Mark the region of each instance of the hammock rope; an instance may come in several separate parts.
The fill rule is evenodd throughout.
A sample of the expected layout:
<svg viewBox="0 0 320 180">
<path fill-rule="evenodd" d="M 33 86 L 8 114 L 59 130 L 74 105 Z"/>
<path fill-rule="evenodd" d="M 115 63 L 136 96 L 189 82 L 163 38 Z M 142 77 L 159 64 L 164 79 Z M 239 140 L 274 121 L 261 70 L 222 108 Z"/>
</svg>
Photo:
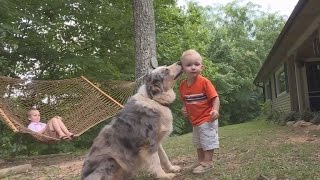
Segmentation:
<svg viewBox="0 0 320 180">
<path fill-rule="evenodd" d="M 59 139 L 46 136 L 42 134 L 36 133 L 26 128 L 29 123 L 26 113 L 31 107 L 36 106 L 39 110 L 41 114 L 41 121 L 46 122 L 56 115 L 61 116 L 65 125 L 70 131 L 79 136 L 92 127 L 103 121 L 112 117 L 121 109 L 128 98 L 132 95 L 135 88 L 135 83 L 123 81 L 106 82 L 102 85 L 106 87 L 103 91 L 83 76 L 76 78 L 60 80 L 25 80 L 0 76 L 0 119 L 10 128 L 15 132 L 26 133 L 30 134 L 36 139 L 45 143 L 50 143 L 59 141 Z"/>
</svg>

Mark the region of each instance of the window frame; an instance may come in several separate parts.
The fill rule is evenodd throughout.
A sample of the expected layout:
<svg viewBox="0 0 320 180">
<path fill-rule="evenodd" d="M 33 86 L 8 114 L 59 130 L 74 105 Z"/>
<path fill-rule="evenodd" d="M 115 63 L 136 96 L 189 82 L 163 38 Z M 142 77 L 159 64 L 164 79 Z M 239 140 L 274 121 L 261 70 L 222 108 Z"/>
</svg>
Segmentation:
<svg viewBox="0 0 320 180">
<path fill-rule="evenodd" d="M 271 83 L 271 79 L 268 79 L 268 81 L 264 83 L 264 87 L 265 97 L 265 101 L 268 101 L 272 100 L 272 90 Z M 268 95 L 268 90 L 269 92 L 269 98 Z"/>
<path fill-rule="evenodd" d="M 276 71 L 274 75 L 275 75 L 275 87 L 276 97 L 277 97 L 281 96 L 287 93 L 287 88 L 288 90 L 286 79 L 286 74 L 285 70 L 284 65 L 282 66 Z M 281 91 L 280 77 L 283 72 L 284 79 L 283 84 L 284 82 L 284 89 Z"/>
</svg>

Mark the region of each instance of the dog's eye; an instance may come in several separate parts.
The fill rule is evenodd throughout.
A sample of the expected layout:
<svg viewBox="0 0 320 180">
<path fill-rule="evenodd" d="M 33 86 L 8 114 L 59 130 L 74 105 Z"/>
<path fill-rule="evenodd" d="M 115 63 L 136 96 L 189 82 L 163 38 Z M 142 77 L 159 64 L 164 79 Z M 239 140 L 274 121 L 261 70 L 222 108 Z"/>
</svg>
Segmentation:
<svg viewBox="0 0 320 180">
<path fill-rule="evenodd" d="M 166 68 L 161 72 L 166 75 L 170 73 L 168 72 L 171 71 L 167 68 Z"/>
</svg>

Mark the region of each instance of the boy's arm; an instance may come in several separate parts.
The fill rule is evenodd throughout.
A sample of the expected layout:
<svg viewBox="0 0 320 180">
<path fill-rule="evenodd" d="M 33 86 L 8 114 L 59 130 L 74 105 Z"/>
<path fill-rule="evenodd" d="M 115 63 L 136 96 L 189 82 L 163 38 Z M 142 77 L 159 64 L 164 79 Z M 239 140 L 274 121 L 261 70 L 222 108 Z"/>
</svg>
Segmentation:
<svg viewBox="0 0 320 180">
<path fill-rule="evenodd" d="M 186 108 L 184 104 L 183 105 L 183 106 L 181 110 L 181 111 L 183 115 L 183 116 L 187 117 L 188 116 Z"/>
<path fill-rule="evenodd" d="M 179 87 L 180 97 L 181 102 L 182 100 L 182 105 L 183 105 L 181 109 L 181 112 L 184 117 L 187 117 L 188 115 L 185 104 L 184 99 L 182 93 L 182 84 L 181 86 L 182 82 Z"/>
<path fill-rule="evenodd" d="M 220 101 L 219 96 L 215 96 L 217 97 L 213 98 L 212 103 L 212 109 L 210 113 L 212 120 L 213 121 L 219 118 L 220 114 L 219 116 Z"/>
</svg>

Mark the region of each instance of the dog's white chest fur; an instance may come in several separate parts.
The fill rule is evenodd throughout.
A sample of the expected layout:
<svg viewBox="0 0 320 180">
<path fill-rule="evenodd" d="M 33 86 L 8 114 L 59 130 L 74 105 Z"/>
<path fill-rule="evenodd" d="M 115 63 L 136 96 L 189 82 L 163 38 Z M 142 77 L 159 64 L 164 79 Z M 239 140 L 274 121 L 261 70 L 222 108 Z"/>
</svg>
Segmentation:
<svg viewBox="0 0 320 180">
<path fill-rule="evenodd" d="M 160 103 L 172 103 L 176 97 L 174 92 L 173 90 L 169 90 L 169 91 L 164 93 L 160 96 L 159 97 L 155 97 L 156 99 L 154 100 L 149 98 L 146 92 L 146 90 L 144 86 L 143 86 L 139 89 L 138 93 L 133 96 L 133 98 L 138 99 L 137 104 L 143 106 L 143 107 L 152 109 L 155 111 L 159 112 L 160 116 L 161 127 L 161 131 L 166 133 L 162 135 L 168 135 L 172 132 L 173 128 L 172 124 L 173 118 L 171 110 L 166 106 L 165 106 Z"/>
<path fill-rule="evenodd" d="M 163 106 L 160 109 L 159 107 L 159 111 L 161 114 L 161 121 L 162 123 L 161 130 L 165 132 L 165 135 L 169 135 L 172 132 L 173 128 L 172 124 L 173 118 L 171 110 L 167 107 Z"/>
</svg>

